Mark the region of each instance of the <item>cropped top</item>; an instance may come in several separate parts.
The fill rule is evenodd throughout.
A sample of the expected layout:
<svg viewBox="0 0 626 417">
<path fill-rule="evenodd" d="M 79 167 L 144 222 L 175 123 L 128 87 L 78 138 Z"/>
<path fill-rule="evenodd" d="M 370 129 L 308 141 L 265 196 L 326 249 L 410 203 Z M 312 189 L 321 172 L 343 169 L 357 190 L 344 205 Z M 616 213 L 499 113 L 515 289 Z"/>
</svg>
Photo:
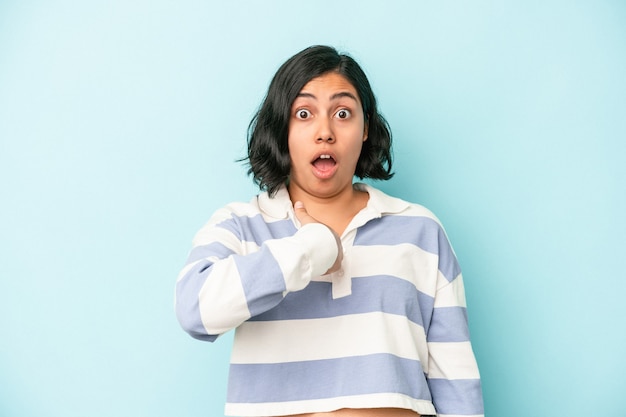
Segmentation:
<svg viewBox="0 0 626 417">
<path fill-rule="evenodd" d="M 277 416 L 352 408 L 390 407 L 411 409 L 423 415 L 454 416 L 480 416 L 484 414 L 479 372 L 470 341 L 462 275 L 455 255 L 439 220 L 424 207 L 392 197 L 369 185 L 354 184 L 369 195 L 367 206 L 356 215 L 341 237 L 344 252 L 341 270 L 329 275 L 323 275 L 337 258 L 337 246 L 331 231 L 322 224 L 311 224 L 301 227 L 294 214 L 287 190 L 283 187 L 273 198 L 263 192 L 248 203 L 233 203 L 217 211 L 195 237 L 192 250 L 176 284 L 176 313 L 181 326 L 193 337 L 211 342 L 227 331 L 235 329 L 225 410 L 228 416 Z"/>
</svg>

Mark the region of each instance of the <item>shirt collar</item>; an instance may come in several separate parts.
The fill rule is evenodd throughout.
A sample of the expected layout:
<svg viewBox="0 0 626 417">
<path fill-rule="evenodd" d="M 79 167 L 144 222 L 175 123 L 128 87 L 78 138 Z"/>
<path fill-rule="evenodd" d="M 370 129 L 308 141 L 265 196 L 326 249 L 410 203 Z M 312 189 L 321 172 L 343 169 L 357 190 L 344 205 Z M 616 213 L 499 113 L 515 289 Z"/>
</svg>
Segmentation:
<svg viewBox="0 0 626 417">
<path fill-rule="evenodd" d="M 369 199 L 365 209 L 372 212 L 375 217 L 379 217 L 386 214 L 395 214 L 406 210 L 410 205 L 408 202 L 388 195 L 381 191 L 367 184 L 361 183 L 355 183 L 354 187 L 359 190 L 369 193 Z M 285 219 L 293 216 L 293 208 L 286 186 L 282 186 L 272 198 L 266 191 L 258 195 L 258 202 L 260 210 L 269 216 L 278 219 Z"/>
<path fill-rule="evenodd" d="M 366 208 L 373 211 L 378 217 L 387 214 L 397 214 L 409 208 L 410 204 L 407 202 L 398 198 L 393 197 L 367 184 L 361 183 L 355 183 L 354 186 L 359 190 L 368 192 L 369 198 Z"/>
<path fill-rule="evenodd" d="M 286 219 L 293 210 L 292 205 L 286 186 L 282 185 L 278 190 L 274 196 L 270 197 L 267 191 L 260 194 L 257 197 L 260 210 L 269 216 L 278 219 Z"/>
</svg>

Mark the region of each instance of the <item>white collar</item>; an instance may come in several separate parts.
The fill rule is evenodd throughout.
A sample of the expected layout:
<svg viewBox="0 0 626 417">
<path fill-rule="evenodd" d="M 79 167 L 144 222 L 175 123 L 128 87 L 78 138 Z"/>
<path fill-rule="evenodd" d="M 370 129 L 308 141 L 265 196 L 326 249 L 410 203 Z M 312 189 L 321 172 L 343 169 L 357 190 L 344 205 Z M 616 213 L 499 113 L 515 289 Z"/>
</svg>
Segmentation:
<svg viewBox="0 0 626 417">
<path fill-rule="evenodd" d="M 367 205 L 364 209 L 371 213 L 372 217 L 380 217 L 384 214 L 393 214 L 401 212 L 407 209 L 410 205 L 408 202 L 388 195 L 372 186 L 362 183 L 356 183 L 352 185 L 357 189 L 369 193 L 369 199 Z M 260 210 L 269 216 L 278 219 L 293 218 L 293 207 L 286 186 L 282 186 L 272 198 L 268 193 L 264 192 L 258 195 L 258 203 Z"/>
</svg>

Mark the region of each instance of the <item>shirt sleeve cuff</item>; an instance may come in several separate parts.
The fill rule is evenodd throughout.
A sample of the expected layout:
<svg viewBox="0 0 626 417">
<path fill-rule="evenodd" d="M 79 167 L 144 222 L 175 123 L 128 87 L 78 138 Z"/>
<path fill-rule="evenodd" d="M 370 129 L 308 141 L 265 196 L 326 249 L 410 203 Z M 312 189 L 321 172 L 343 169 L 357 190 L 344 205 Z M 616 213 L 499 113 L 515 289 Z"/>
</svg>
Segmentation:
<svg viewBox="0 0 626 417">
<path fill-rule="evenodd" d="M 318 276 L 324 274 L 334 263 L 338 255 L 338 246 L 333 232 L 326 226 L 320 223 L 311 223 L 301 227 L 293 237 L 297 242 L 301 244 L 305 255 L 309 260 L 311 271 L 311 276 Z"/>
</svg>

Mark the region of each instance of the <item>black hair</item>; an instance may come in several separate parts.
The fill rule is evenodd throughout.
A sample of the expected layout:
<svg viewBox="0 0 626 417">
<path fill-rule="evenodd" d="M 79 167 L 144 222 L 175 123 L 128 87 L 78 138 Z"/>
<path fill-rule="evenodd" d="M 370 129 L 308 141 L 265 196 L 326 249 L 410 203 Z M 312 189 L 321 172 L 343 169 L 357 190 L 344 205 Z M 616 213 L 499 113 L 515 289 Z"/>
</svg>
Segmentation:
<svg viewBox="0 0 626 417">
<path fill-rule="evenodd" d="M 262 190 L 267 190 L 271 196 L 288 180 L 291 166 L 288 145 L 288 131 L 292 104 L 301 90 L 310 80 L 330 72 L 335 72 L 345 77 L 355 88 L 362 104 L 365 119 L 368 129 L 367 139 L 363 144 L 354 175 L 360 178 L 368 178 L 386 180 L 392 178 L 391 131 L 387 122 L 377 109 L 376 100 L 366 75 L 356 61 L 346 54 L 339 54 L 334 48 L 327 46 L 312 46 L 301 51 L 289 59 L 278 69 L 271 82 L 264 100 L 248 127 L 248 155 L 246 159 L 249 166 L 248 174 L 252 174 L 254 180 Z"/>
</svg>

